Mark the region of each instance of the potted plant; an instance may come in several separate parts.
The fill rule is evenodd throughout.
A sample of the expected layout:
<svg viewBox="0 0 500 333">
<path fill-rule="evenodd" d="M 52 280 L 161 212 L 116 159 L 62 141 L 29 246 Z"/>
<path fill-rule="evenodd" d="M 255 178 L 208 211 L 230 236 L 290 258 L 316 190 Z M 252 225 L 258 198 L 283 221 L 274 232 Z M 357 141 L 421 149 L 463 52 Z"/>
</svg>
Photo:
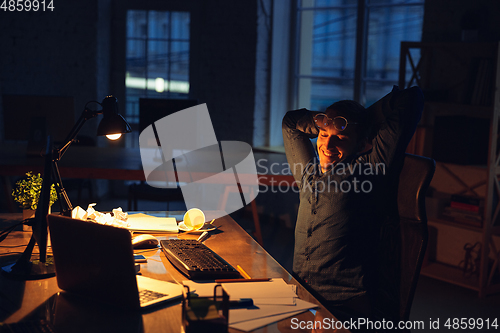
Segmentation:
<svg viewBox="0 0 500 333">
<path fill-rule="evenodd" d="M 40 174 L 35 175 L 31 172 L 26 173 L 26 177 L 16 182 L 16 185 L 12 192 L 12 195 L 15 201 L 19 203 L 21 208 L 23 209 L 23 220 L 25 220 L 33 217 L 35 213 L 39 199 L 43 180 Z M 57 199 L 57 194 L 53 183 L 51 187 L 50 195 L 49 208 Z"/>
</svg>

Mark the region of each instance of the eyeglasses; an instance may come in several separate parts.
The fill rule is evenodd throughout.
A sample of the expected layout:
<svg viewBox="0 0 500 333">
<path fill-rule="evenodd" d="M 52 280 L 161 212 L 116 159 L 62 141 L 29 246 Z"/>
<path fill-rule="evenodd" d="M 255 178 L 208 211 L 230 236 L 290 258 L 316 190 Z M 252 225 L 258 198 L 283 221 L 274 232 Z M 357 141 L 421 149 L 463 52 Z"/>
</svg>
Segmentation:
<svg viewBox="0 0 500 333">
<path fill-rule="evenodd" d="M 347 119 L 341 116 L 338 116 L 332 119 L 330 118 L 325 114 L 321 113 L 314 116 L 314 120 L 315 124 L 319 129 L 323 129 L 324 130 L 332 124 L 333 124 L 334 128 L 339 131 L 344 131 L 347 127 L 348 124 L 359 124 L 356 122 L 348 122 Z"/>
</svg>

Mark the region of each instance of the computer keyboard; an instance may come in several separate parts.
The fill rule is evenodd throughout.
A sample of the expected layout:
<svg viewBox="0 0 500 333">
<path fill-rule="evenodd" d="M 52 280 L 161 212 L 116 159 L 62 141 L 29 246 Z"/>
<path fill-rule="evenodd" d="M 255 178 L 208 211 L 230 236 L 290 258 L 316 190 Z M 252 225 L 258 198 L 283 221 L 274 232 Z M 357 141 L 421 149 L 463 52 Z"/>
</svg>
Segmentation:
<svg viewBox="0 0 500 333">
<path fill-rule="evenodd" d="M 196 280 L 206 280 L 232 278 L 240 278 L 241 276 L 238 271 L 212 250 L 202 243 L 196 240 L 183 239 L 160 240 L 161 247 L 167 258 L 178 270 L 191 279 Z"/>
</svg>

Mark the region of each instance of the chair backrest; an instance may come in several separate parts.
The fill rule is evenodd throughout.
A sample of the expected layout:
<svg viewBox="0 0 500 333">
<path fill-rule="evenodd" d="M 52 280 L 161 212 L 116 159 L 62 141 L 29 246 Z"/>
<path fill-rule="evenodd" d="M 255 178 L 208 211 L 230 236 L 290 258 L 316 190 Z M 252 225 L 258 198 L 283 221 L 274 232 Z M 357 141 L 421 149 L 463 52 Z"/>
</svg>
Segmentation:
<svg viewBox="0 0 500 333">
<path fill-rule="evenodd" d="M 174 113 L 190 107 L 196 106 L 199 102 L 195 99 L 167 99 L 145 98 L 139 98 L 139 132 L 141 132 L 147 127 L 163 117 L 168 116 Z M 158 201 L 166 201 L 168 211 L 169 201 L 183 201 L 182 193 L 179 187 L 175 188 L 154 188 L 143 181 L 139 184 L 133 184 L 129 186 L 128 201 L 128 210 L 137 210 L 138 200 L 140 199 Z"/>
<path fill-rule="evenodd" d="M 435 171 L 435 162 L 433 159 L 415 155 L 406 154 L 399 180 L 398 196 L 397 200 L 400 219 L 401 242 L 400 291 L 400 320 L 408 320 L 419 275 L 427 245 L 428 238 L 427 219 L 425 205 L 425 197 L 426 193 Z"/>
</svg>

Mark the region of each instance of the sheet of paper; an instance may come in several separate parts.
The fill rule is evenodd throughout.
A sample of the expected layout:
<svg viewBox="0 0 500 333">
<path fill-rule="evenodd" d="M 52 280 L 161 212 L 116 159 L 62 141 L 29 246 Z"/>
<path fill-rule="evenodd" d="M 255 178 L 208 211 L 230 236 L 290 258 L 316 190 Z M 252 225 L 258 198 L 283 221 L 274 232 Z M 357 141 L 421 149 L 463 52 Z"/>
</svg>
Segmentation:
<svg viewBox="0 0 500 333">
<path fill-rule="evenodd" d="M 299 313 L 311 308 L 318 307 L 316 305 L 299 299 L 296 294 L 296 286 L 287 284 L 283 279 L 272 279 L 271 281 L 263 282 L 253 282 L 221 283 L 232 300 L 243 298 L 252 298 L 254 302 L 254 306 L 250 308 L 234 309 L 230 309 L 229 318 L 229 323 L 231 327 L 245 331 L 249 331 L 269 324 Z M 195 292 L 198 296 L 212 296 L 216 283 L 210 282 L 197 282 L 186 280 L 183 284 L 189 286 L 190 290 Z"/>
<path fill-rule="evenodd" d="M 288 300 L 297 297 L 293 285 L 289 285 L 282 279 L 271 279 L 270 281 L 226 283 L 221 284 L 229 295 L 231 299 L 250 298 L 257 300 L 258 299 L 267 299 L 267 304 L 276 304 L 271 300 L 280 298 Z M 189 287 L 191 291 L 195 291 L 198 296 L 212 296 L 214 288 L 216 284 L 212 282 L 206 283 L 187 280 L 182 282 Z M 279 301 L 278 304 L 282 304 Z"/>
<path fill-rule="evenodd" d="M 170 217 L 177 218 L 175 219 L 179 222 L 183 220 L 183 213 L 179 214 L 174 214 L 173 212 L 167 211 L 154 211 L 149 210 L 145 211 L 136 211 L 131 214 L 135 214 L 134 215 L 140 214 L 144 214 L 149 216 L 160 217 Z"/>
<path fill-rule="evenodd" d="M 214 294 L 214 288 L 217 284 L 213 282 L 195 282 L 191 280 L 183 280 L 182 284 L 189 287 L 190 291 L 201 297 L 206 297 L 213 296 Z"/>
<path fill-rule="evenodd" d="M 242 322 L 237 323 L 229 325 L 231 327 L 243 331 L 252 331 L 270 324 L 287 318 L 296 315 L 305 311 L 304 309 L 299 311 L 293 312 L 271 316 L 263 318 L 259 318 Z"/>
<path fill-rule="evenodd" d="M 256 305 L 289 305 L 291 306 L 296 305 L 296 297 L 276 297 L 274 298 L 257 298 L 253 299 L 253 303 Z"/>
<path fill-rule="evenodd" d="M 283 279 L 272 279 L 271 281 L 263 282 L 254 282 L 232 283 L 224 283 L 222 284 L 227 293 L 232 297 L 237 298 L 245 298 L 249 297 L 254 299 L 271 298 L 282 298 L 297 297 L 291 286 L 286 283 Z"/>
<path fill-rule="evenodd" d="M 309 309 L 317 307 L 317 305 L 300 299 L 296 299 L 296 306 L 272 305 L 263 305 L 259 306 L 254 309 L 230 309 L 229 316 L 229 326 L 235 328 L 246 331 L 250 331 L 257 328 L 267 325 L 274 322 L 291 316 L 300 313 Z"/>
<path fill-rule="evenodd" d="M 127 223 L 129 224 L 128 229 L 134 231 L 146 232 L 165 233 L 178 233 L 179 231 L 177 223 L 175 218 L 169 217 L 156 217 L 141 213 L 136 214 L 129 214 L 128 216 Z"/>
<path fill-rule="evenodd" d="M 260 298 L 256 296 L 248 290 L 244 292 L 235 292 L 234 295 L 228 292 L 227 286 L 230 284 L 224 284 L 224 287 L 230 296 L 231 301 L 241 298 L 252 298 L 254 304 L 259 305 L 288 305 L 292 306 L 296 304 L 295 300 L 297 297 L 295 290 L 294 285 L 286 285 L 290 290 L 283 288 L 284 294 L 277 293 L 273 293 L 271 297 L 266 297 L 270 295 L 262 296 L 260 292 L 255 294 L 260 296 Z M 214 290 L 216 283 L 210 282 L 205 283 L 203 282 L 195 282 L 190 280 L 186 280 L 182 283 L 189 287 L 191 292 L 194 292 L 196 295 L 204 297 L 209 296 L 213 296 Z M 245 282 L 245 285 L 252 284 L 248 282 Z M 255 282 L 259 284 L 263 282 Z M 281 283 L 276 284 L 281 286 Z"/>
</svg>

